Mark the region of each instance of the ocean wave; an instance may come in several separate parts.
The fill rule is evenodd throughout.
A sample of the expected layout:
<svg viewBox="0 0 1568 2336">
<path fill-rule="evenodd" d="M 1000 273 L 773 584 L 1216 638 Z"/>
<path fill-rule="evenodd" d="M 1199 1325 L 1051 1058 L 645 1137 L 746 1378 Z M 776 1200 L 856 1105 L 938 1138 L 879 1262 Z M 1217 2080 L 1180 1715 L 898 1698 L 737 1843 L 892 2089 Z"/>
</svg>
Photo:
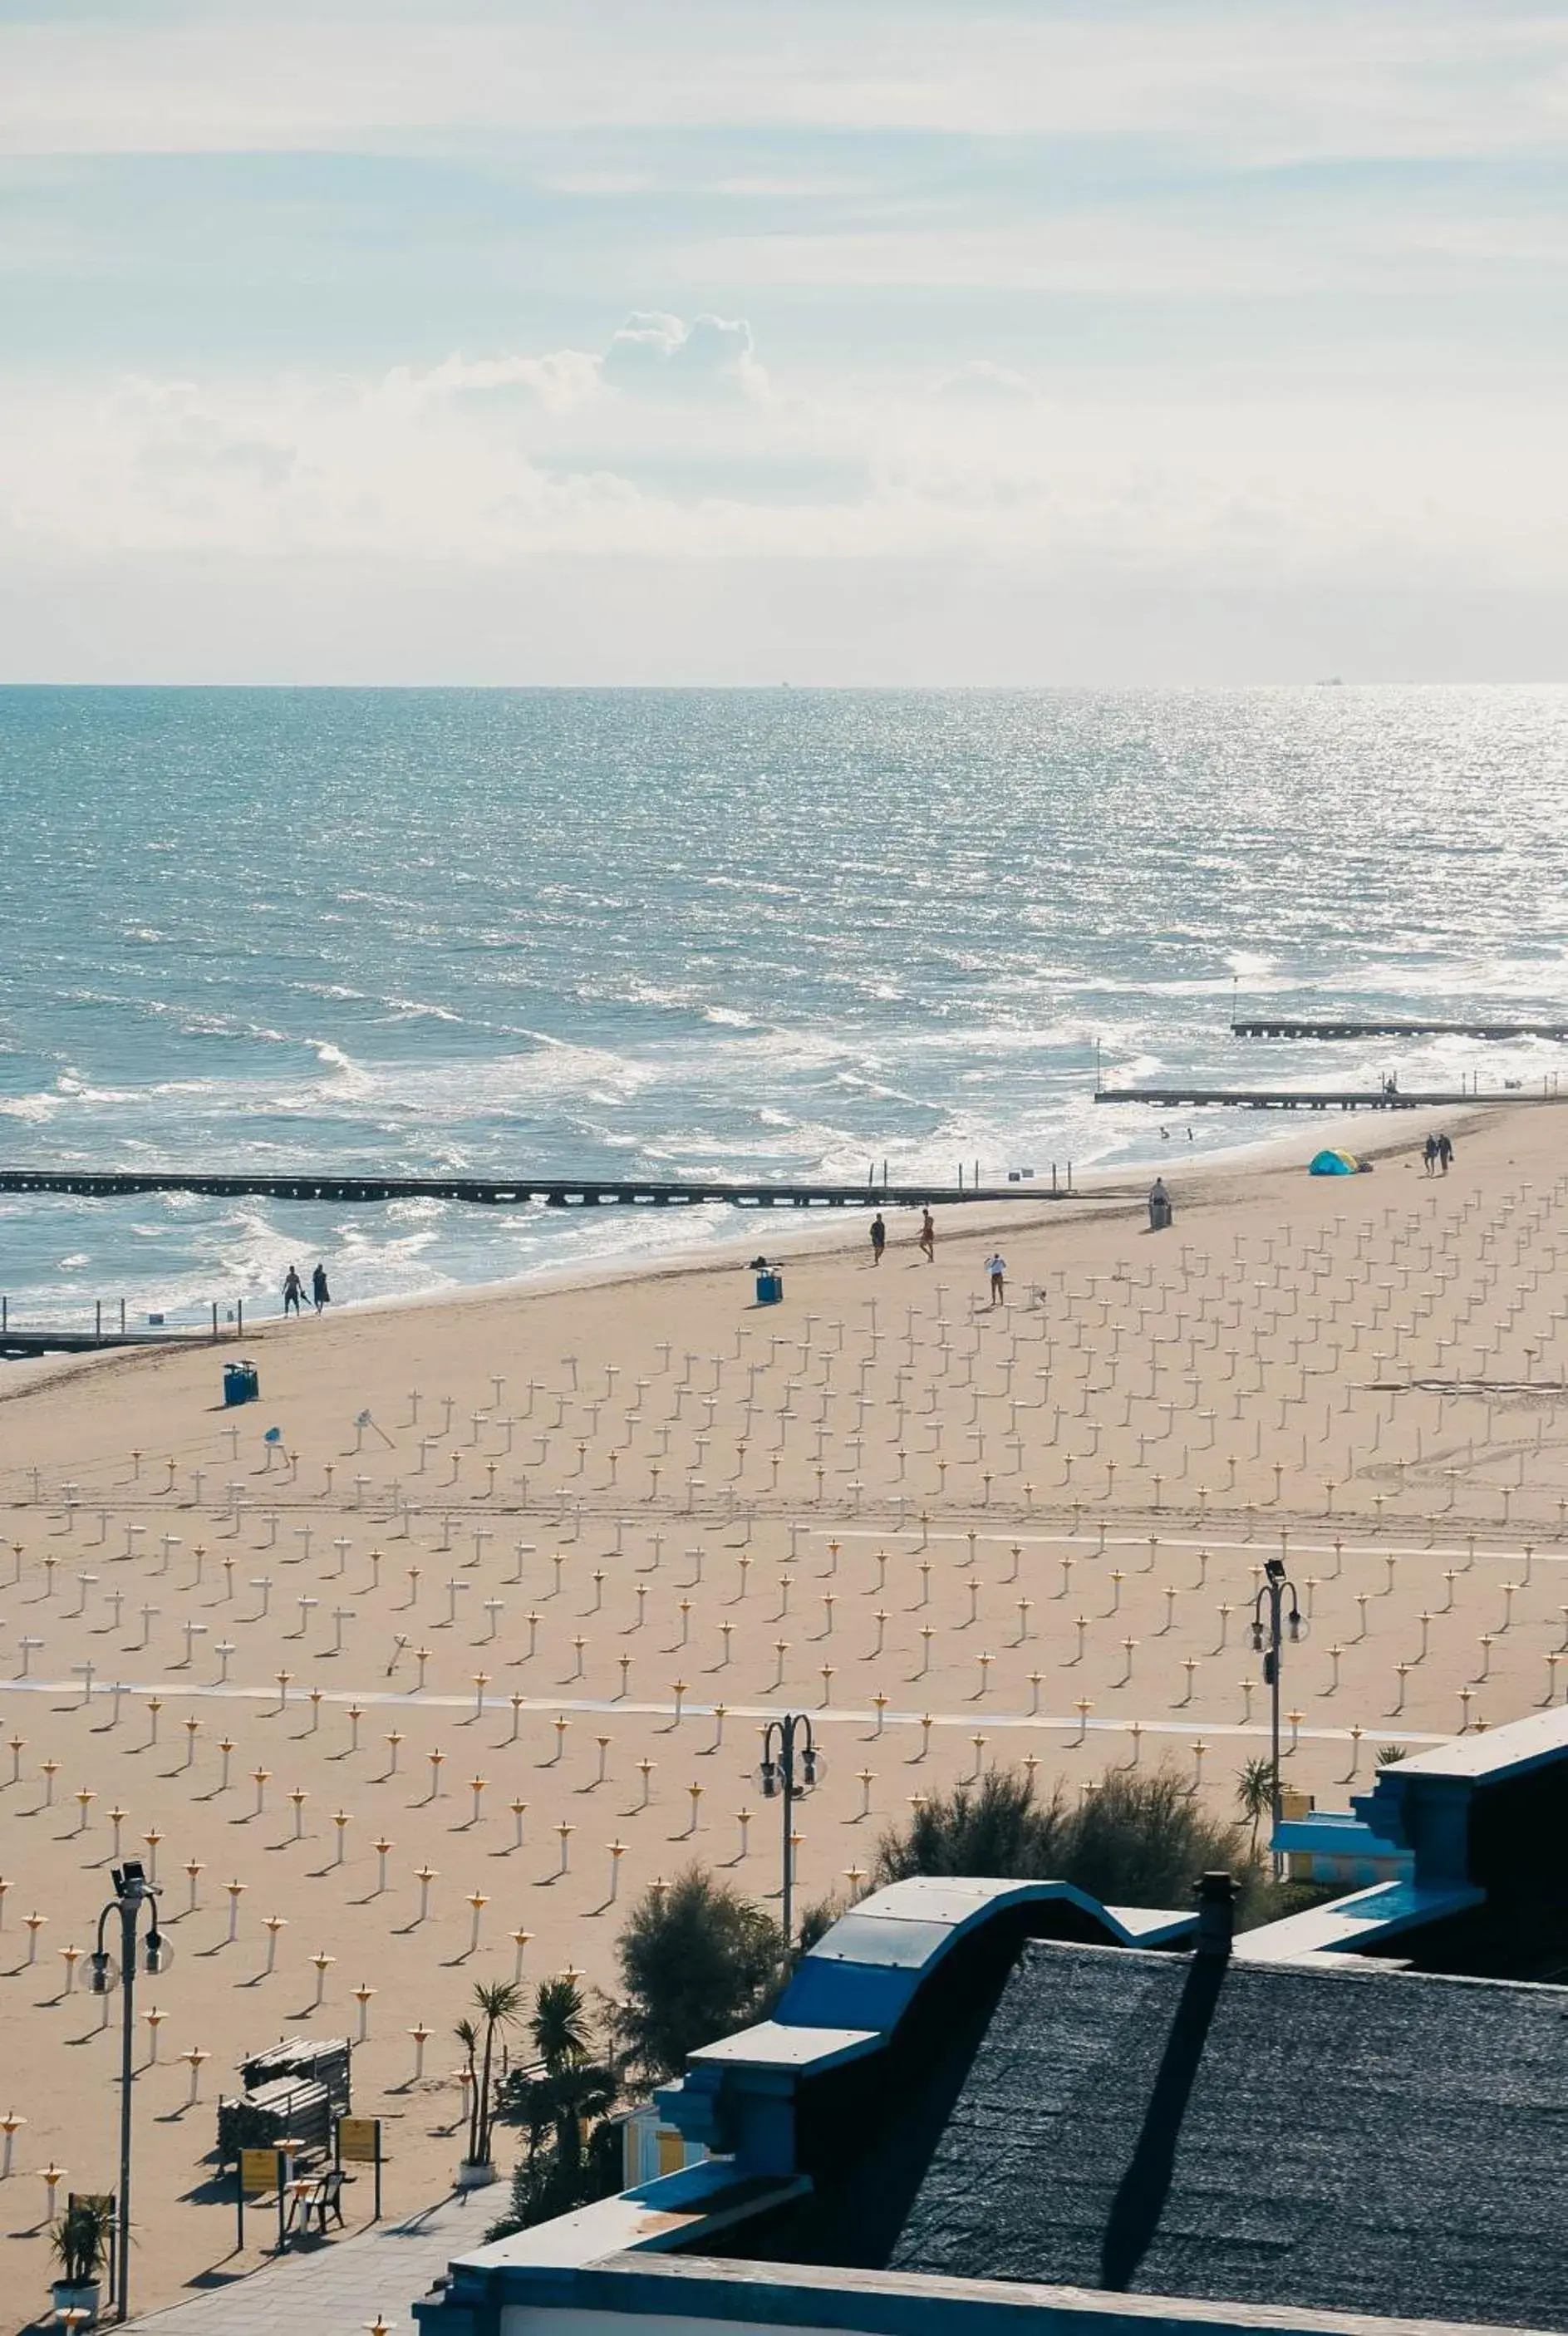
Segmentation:
<svg viewBox="0 0 1568 2336">
<path fill-rule="evenodd" d="M 394 1018 L 402 1021 L 431 1020 L 460 1026 L 465 1018 L 460 1014 L 431 1002 L 388 997 L 380 1002 Z"/>
<path fill-rule="evenodd" d="M 309 1037 L 304 1042 L 328 1075 L 337 1094 L 364 1097 L 376 1092 L 377 1078 L 365 1066 L 352 1058 L 332 1040 Z"/>
<path fill-rule="evenodd" d="M 1322 693 L 1324 703 L 1256 696 L 1061 700 L 832 697 L 735 724 L 716 700 L 443 700 L 438 748 L 418 700 L 364 694 L 352 715 L 375 751 L 348 754 L 330 700 L 307 735 L 263 696 L 214 714 L 186 778 L 161 766 L 131 705 L 112 746 L 128 781 L 110 804 L 87 793 L 113 700 L 98 703 L 93 740 L 63 695 L 51 751 L 64 774 L 14 859 L 5 992 L 7 1153 L 20 1160 L 511 1170 L 735 1165 L 745 1174 L 921 1173 L 1137 1156 L 1146 1117 L 1094 1109 L 1092 1048 L 1115 1077 L 1227 1076 L 1240 1066 L 1329 1082 L 1395 1067 L 1393 1045 L 1247 1049 L 1228 1035 L 1232 995 L 1402 1010 L 1466 1001 L 1560 1007 L 1567 959 L 1557 827 L 1560 707 L 1522 694 Z M 10 1287 L 70 1289 L 74 1277 L 192 1307 L 239 1291 L 270 1304 L 286 1264 L 313 1248 L 352 1256 L 353 1295 L 390 1295 L 689 1241 L 705 1220 L 407 1204 L 412 1212 L 219 1204 L 192 1196 L 97 1205 L 58 1196 L 4 1208 Z M 1398 1047 L 1401 1076 L 1539 1077 L 1557 1057 L 1536 1041 L 1489 1051 L 1441 1038 Z M 1258 1130 L 1217 1114 L 1199 1124 L 1195 1153 L 1242 1147 Z M 177 881 L 128 893 L 123 872 L 149 852 L 178 853 Z M 1498 881 L 1475 886 L 1473 860 L 1435 848 L 1458 823 Z M 333 839 L 330 854 L 299 850 L 299 807 Z M 238 849 L 232 803 L 255 807 Z"/>
</svg>

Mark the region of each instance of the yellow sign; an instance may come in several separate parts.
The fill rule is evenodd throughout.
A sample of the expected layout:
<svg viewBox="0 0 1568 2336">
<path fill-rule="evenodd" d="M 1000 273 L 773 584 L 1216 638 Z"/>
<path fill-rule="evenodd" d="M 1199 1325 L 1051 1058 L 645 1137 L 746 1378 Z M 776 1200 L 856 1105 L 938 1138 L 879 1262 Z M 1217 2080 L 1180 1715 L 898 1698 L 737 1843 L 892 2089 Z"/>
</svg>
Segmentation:
<svg viewBox="0 0 1568 2336">
<path fill-rule="evenodd" d="M 338 2119 L 337 2129 L 339 2156 L 343 2162 L 375 2164 L 379 2156 L 379 2119 L 364 2117 L 344 2117 Z"/>
<path fill-rule="evenodd" d="M 278 2186 L 278 2152 L 271 2147 L 243 2148 L 240 2154 L 240 2180 L 242 2189 L 248 2192 L 271 2192 Z"/>
</svg>

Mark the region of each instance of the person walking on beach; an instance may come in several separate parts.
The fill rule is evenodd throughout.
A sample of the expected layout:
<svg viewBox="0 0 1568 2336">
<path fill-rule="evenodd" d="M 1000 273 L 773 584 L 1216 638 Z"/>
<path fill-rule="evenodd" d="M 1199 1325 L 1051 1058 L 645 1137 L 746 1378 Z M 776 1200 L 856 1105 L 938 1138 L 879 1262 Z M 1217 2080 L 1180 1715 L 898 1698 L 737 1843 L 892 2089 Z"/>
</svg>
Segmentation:
<svg viewBox="0 0 1568 2336">
<path fill-rule="evenodd" d="M 987 1261 L 986 1270 L 989 1278 L 991 1307 L 1004 1303 L 1006 1262 L 999 1252 L 993 1252 Z"/>
<path fill-rule="evenodd" d="M 1437 1137 L 1437 1150 L 1440 1173 L 1446 1177 L 1455 1155 L 1454 1147 L 1446 1134 L 1443 1133 Z"/>
<path fill-rule="evenodd" d="M 303 1285 L 296 1267 L 291 1264 L 283 1286 L 283 1299 L 286 1317 L 291 1311 L 297 1316 L 300 1313 L 303 1292 Z"/>
<path fill-rule="evenodd" d="M 1424 1146 L 1425 1174 L 1429 1178 L 1435 1175 L 1439 1149 L 1438 1140 L 1436 1134 L 1429 1133 Z"/>
<path fill-rule="evenodd" d="M 927 1207 L 922 1210 L 921 1226 L 918 1239 L 919 1248 L 928 1262 L 934 1262 L 934 1252 L 936 1231 L 930 1210 Z"/>
<path fill-rule="evenodd" d="M 1164 1230 L 1172 1222 L 1173 1212 L 1170 1196 L 1162 1178 L 1157 1176 L 1148 1196 L 1149 1222 L 1151 1231 Z"/>
<path fill-rule="evenodd" d="M 312 1274 L 312 1294 L 315 1309 L 318 1318 L 330 1300 L 330 1294 L 324 1263 L 319 1260 Z"/>
<path fill-rule="evenodd" d="M 880 1210 L 873 1219 L 870 1230 L 873 1268 L 881 1266 L 887 1236 L 887 1229 Z"/>
</svg>

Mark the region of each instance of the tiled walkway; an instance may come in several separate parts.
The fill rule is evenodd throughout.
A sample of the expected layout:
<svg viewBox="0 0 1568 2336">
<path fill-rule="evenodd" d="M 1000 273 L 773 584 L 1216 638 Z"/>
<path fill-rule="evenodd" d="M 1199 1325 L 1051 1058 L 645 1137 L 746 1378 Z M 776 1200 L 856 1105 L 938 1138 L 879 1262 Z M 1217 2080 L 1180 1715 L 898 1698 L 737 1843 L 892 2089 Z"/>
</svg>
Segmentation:
<svg viewBox="0 0 1568 2336">
<path fill-rule="evenodd" d="M 465 2202 L 456 2196 L 405 2219 L 286 2259 L 223 2287 L 131 2322 L 151 2336 L 358 2336 L 378 2318 L 400 2335 L 410 2327 L 409 2309 L 455 2256 L 476 2246 L 504 2204 L 505 2191 L 498 2186 Z"/>
</svg>

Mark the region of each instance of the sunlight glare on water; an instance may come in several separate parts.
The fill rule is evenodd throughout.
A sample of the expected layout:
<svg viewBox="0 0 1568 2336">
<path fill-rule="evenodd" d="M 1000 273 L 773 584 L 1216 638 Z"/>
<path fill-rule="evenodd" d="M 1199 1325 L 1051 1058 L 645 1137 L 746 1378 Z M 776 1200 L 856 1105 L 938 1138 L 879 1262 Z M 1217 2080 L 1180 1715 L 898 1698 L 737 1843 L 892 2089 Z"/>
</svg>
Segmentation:
<svg viewBox="0 0 1568 2336">
<path fill-rule="evenodd" d="M 857 1181 L 885 1160 L 892 1175 L 1147 1159 L 1158 1130 L 1091 1103 L 1096 1038 L 1108 1078 L 1197 1075 L 1216 1085 L 1421 1081 L 1540 1079 L 1559 1049 L 1449 1040 L 1292 1047 L 1230 1038 L 1231 996 L 1290 1010 L 1472 1013 L 1568 1009 L 1562 830 L 1568 696 L 1549 690 L 1322 690 L 1181 694 L 0 690 L 5 950 L 0 978 L 0 1164 L 317 1166 L 326 1171 L 806 1174 Z M 388 1296 L 627 1256 L 737 1227 L 733 1214 L 487 1212 L 430 1201 L 355 1209 L 141 1198 L 102 1203 L 0 1197 L 0 1287 L 44 1304 L 101 1295 L 170 1308 L 274 1294 L 287 1260 L 326 1254 L 340 1297 Z M 1183 1154 L 1259 1140 L 1251 1115 L 1210 1114 Z"/>
</svg>

